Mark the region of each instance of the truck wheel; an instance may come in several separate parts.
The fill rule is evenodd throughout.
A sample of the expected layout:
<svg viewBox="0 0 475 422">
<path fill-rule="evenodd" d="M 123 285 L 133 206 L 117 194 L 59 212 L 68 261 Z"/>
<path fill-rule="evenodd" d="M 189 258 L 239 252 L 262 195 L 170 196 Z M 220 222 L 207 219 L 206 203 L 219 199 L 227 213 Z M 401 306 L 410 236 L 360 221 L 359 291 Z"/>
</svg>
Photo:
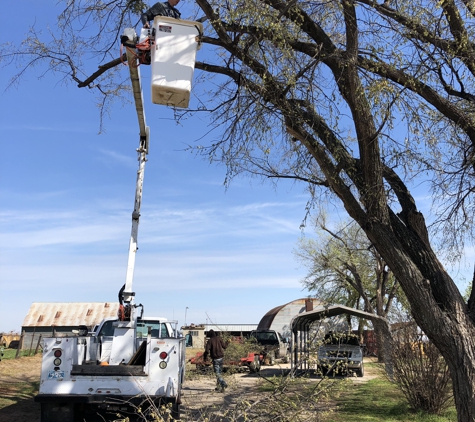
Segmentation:
<svg viewBox="0 0 475 422">
<path fill-rule="evenodd" d="M 268 361 L 269 366 L 273 366 L 275 363 L 275 354 L 274 352 L 270 352 L 268 355 Z"/>
<path fill-rule="evenodd" d="M 41 422 L 74 422 L 74 404 L 49 403 L 41 403 Z"/>
<path fill-rule="evenodd" d="M 359 369 L 357 373 L 358 377 L 364 377 L 364 366 L 362 362 L 361 367 L 360 369 Z"/>
<path fill-rule="evenodd" d="M 249 369 L 251 373 L 256 373 L 260 371 L 261 367 L 261 366 L 260 362 L 258 358 L 255 358 L 254 361 L 249 364 Z"/>
</svg>

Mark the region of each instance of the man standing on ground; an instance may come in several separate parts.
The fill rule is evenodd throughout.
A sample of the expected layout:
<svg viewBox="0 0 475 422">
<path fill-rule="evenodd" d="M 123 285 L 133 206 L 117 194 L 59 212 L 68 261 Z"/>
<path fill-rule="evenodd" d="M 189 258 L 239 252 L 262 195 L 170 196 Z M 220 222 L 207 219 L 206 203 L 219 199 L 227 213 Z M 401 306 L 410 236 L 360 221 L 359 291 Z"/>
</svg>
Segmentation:
<svg viewBox="0 0 475 422">
<path fill-rule="evenodd" d="M 144 28 L 149 28 L 150 26 L 149 21 L 153 20 L 155 16 L 166 16 L 178 19 L 181 17 L 181 13 L 174 7 L 178 4 L 180 0 L 169 0 L 165 2 L 159 2 L 155 4 L 146 11 L 141 15 L 141 20 Z"/>
<path fill-rule="evenodd" d="M 217 386 L 215 390 L 220 392 L 224 392 L 225 388 L 227 388 L 227 384 L 222 377 L 223 365 L 224 351 L 227 346 L 222 338 L 217 336 L 215 332 L 211 329 L 208 333 L 209 338 L 206 344 L 204 353 L 203 357 L 206 362 L 208 356 L 212 358 L 213 367 L 217 380 Z"/>
</svg>

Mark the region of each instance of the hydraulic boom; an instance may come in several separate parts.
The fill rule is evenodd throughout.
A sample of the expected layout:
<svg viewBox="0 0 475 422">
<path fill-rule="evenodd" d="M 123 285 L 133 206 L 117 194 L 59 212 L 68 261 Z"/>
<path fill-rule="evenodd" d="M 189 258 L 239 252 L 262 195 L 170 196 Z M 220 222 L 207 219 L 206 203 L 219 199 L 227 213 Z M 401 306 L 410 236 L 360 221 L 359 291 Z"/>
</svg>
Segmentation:
<svg viewBox="0 0 475 422">
<path fill-rule="evenodd" d="M 119 300 L 125 302 L 125 308 L 121 307 L 122 311 L 121 319 L 126 319 L 135 320 L 134 311 L 134 303 L 133 280 L 137 247 L 138 228 L 139 224 L 143 187 L 144 173 L 149 146 L 149 128 L 146 124 L 140 76 L 140 71 L 137 60 L 137 56 L 129 49 L 126 50 L 128 64 L 138 120 L 140 132 L 139 145 L 137 149 L 139 164 L 137 174 L 134 208 L 132 215 L 132 226 L 129 247 L 129 251 L 125 285 L 121 292 Z"/>
</svg>

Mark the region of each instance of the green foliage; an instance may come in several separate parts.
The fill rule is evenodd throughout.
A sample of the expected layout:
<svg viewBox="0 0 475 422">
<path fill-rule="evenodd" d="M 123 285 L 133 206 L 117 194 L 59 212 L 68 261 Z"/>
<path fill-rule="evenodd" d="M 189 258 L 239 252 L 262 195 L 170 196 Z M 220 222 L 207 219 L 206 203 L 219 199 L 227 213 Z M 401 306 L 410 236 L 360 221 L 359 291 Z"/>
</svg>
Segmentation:
<svg viewBox="0 0 475 422">
<path fill-rule="evenodd" d="M 260 351 L 260 347 L 259 346 L 254 339 L 248 339 L 241 337 L 233 337 L 226 333 L 220 333 L 227 344 L 225 351 L 224 362 L 240 362 L 241 358 L 247 357 L 248 353 L 256 353 Z"/>
<path fill-rule="evenodd" d="M 332 304 L 340 304 L 365 310 L 386 317 L 392 309 L 394 302 L 398 305 L 405 304 L 405 298 L 394 275 L 387 267 L 385 262 L 361 229 L 353 223 L 342 223 L 331 229 L 326 227 L 325 216 L 320 216 L 320 222 L 316 224 L 316 238 L 302 237 L 294 254 L 309 270 L 302 283 L 310 292 L 320 299 Z"/>
</svg>

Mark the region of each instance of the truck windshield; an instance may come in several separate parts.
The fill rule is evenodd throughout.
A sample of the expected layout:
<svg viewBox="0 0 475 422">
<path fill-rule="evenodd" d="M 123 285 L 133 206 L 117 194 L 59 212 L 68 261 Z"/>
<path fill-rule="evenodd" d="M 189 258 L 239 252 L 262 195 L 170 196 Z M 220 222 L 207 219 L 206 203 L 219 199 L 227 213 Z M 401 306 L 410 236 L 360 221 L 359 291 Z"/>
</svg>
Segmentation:
<svg viewBox="0 0 475 422">
<path fill-rule="evenodd" d="M 259 342 L 266 341 L 264 342 L 271 341 L 276 342 L 278 341 L 277 336 L 275 332 L 255 332 L 251 335 Z"/>
<path fill-rule="evenodd" d="M 147 337 L 148 333 L 148 327 L 151 327 L 151 338 L 163 338 L 170 337 L 170 333 L 166 324 L 160 323 L 160 321 L 137 321 L 137 337 L 142 338 Z M 114 336 L 114 328 L 113 323 L 117 321 L 106 321 L 103 325 L 97 336 Z"/>
</svg>

